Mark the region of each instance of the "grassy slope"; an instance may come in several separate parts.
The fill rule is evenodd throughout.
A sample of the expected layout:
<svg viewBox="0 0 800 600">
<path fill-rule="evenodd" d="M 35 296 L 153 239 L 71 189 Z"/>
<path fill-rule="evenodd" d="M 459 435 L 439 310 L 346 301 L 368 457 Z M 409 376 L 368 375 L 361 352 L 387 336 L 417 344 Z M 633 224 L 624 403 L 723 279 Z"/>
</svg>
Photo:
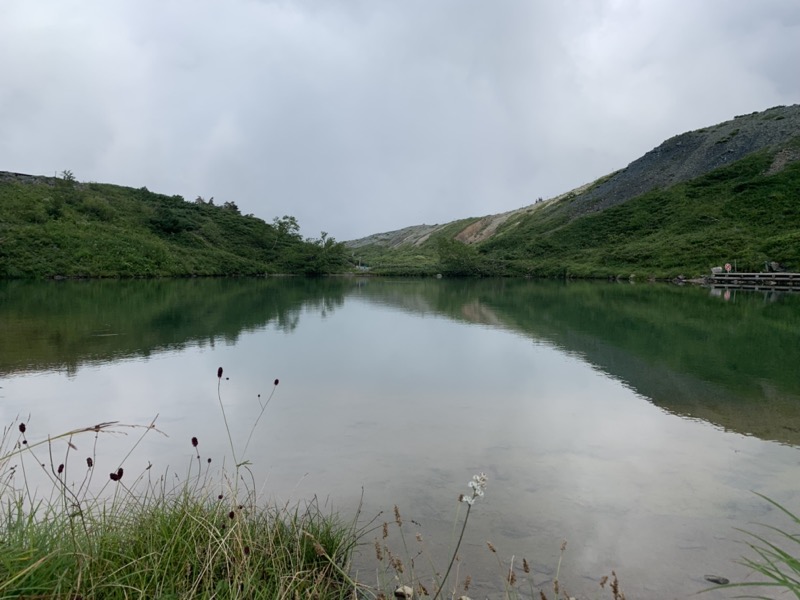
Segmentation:
<svg viewBox="0 0 800 600">
<path fill-rule="evenodd" d="M 794 270 L 800 270 L 800 205 L 797 200 L 800 189 L 800 162 L 789 163 L 782 171 L 772 175 L 765 174 L 773 160 L 775 151 L 762 151 L 686 183 L 648 193 L 608 209 L 576 217 L 570 209 L 571 197 L 544 205 L 503 225 L 496 235 L 477 246 L 475 274 L 596 277 L 625 276 L 659 277 L 692 276 L 708 273 L 712 266 L 735 262 L 740 271 L 763 271 L 764 261 L 777 261 Z M 417 256 L 416 273 L 436 273 L 445 267 L 439 262 L 434 239 L 420 247 L 389 250 L 373 247 L 359 248 L 362 258 L 381 272 L 409 273 L 409 262 Z M 475 219 L 454 222 L 451 237 Z M 794 139 L 793 152 L 800 148 L 800 140 Z"/>
<path fill-rule="evenodd" d="M 198 203 L 188 203 L 178 196 L 171 197 L 150 192 L 146 188 L 136 189 L 104 184 L 81 184 L 55 180 L 55 185 L 0 182 L 0 278 L 35 278 L 57 276 L 85 276 L 104 277 L 257 274 L 300 271 L 316 246 L 302 241 L 298 235 L 279 235 L 275 227 L 255 217 L 240 215 L 237 209 Z"/>
<path fill-rule="evenodd" d="M 569 221 L 566 203 L 530 215 L 485 243 L 480 250 L 487 256 L 509 260 L 519 270 L 545 275 L 609 276 L 633 273 L 663 277 L 680 274 L 693 275 L 707 273 L 712 266 L 736 261 L 739 270 L 762 270 L 765 261 L 778 261 L 794 268 L 800 268 L 799 232 L 800 212 L 797 195 L 800 190 L 800 163 L 794 162 L 775 175 L 764 175 L 772 161 L 773 153 L 761 152 L 687 183 L 648 193 L 626 203 Z"/>
</svg>

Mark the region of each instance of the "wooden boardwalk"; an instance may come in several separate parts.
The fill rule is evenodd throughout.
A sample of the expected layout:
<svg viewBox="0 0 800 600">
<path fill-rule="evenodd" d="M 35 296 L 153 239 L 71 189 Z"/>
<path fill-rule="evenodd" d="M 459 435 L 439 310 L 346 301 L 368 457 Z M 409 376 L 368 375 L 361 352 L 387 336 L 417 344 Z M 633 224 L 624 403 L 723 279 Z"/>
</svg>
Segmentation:
<svg viewBox="0 0 800 600">
<path fill-rule="evenodd" d="M 716 288 L 774 291 L 793 291 L 800 292 L 800 273 L 781 272 L 753 273 L 713 273 L 708 280 L 711 285 Z"/>
</svg>

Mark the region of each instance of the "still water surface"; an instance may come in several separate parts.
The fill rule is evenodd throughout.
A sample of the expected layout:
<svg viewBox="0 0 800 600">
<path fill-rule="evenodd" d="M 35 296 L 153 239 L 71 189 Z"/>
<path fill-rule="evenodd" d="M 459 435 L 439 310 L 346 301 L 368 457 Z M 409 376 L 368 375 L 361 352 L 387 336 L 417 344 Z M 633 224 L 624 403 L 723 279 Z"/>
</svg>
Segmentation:
<svg viewBox="0 0 800 600">
<path fill-rule="evenodd" d="M 702 578 L 709 573 L 740 581 L 748 572 L 734 562 L 747 551 L 737 527 L 753 529 L 755 522 L 789 525 L 753 491 L 800 509 L 800 297 L 738 293 L 726 299 L 703 289 L 666 286 L 515 281 L 357 280 L 263 280 L 0 283 L 0 417 L 5 425 L 19 417 L 27 422 L 29 439 L 106 421 L 146 424 L 153 420 L 168 437 L 150 432 L 125 461 L 126 473 L 185 471 L 193 460 L 192 435 L 215 468 L 231 459 L 217 395 L 217 367 L 225 368 L 220 393 L 239 454 L 276 378 L 281 380 L 246 452 L 259 494 L 282 503 L 318 498 L 327 506 L 350 515 L 363 497 L 363 515 L 389 521 L 397 504 L 411 532 L 419 532 L 442 571 L 460 495 L 473 474 L 483 471 L 490 477 L 486 496 L 474 506 L 461 555 L 460 576 L 473 575 L 472 597 L 496 596 L 501 578 L 497 560 L 529 559 L 537 588 L 553 578 L 562 540 L 568 541 L 560 579 L 571 595 L 598 597 L 597 579 L 615 569 L 629 598 L 684 598 L 710 585 Z M 135 432 L 101 439 L 97 468 L 112 471 L 139 437 Z M 368 544 L 358 560 L 363 579 L 374 581 L 375 559 Z M 87 437 L 70 456 L 75 472 L 92 448 Z M 485 547 L 488 540 L 499 550 L 496 557 Z M 705 598 L 730 597 L 714 591 Z"/>
</svg>

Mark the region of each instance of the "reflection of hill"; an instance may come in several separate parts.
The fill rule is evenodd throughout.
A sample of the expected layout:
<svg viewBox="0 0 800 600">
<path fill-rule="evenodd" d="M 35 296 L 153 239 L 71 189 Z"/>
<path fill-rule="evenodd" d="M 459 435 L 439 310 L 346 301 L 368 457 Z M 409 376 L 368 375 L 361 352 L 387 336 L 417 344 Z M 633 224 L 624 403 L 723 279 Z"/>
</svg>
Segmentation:
<svg viewBox="0 0 800 600">
<path fill-rule="evenodd" d="M 335 280 L 322 282 L 300 278 L 270 279 L 205 279 L 120 281 L 0 282 L 0 375 L 18 372 L 67 369 L 71 373 L 82 365 L 105 362 L 182 348 L 186 346 L 234 342 L 243 331 L 253 330 L 271 324 L 283 329 L 293 329 L 303 308 L 330 310 L 342 304 L 346 282 Z"/>
<path fill-rule="evenodd" d="M 800 354 L 800 296 L 784 296 L 771 303 L 758 294 L 738 294 L 731 303 L 710 297 L 705 289 L 647 285 L 533 282 L 514 280 L 488 280 L 470 282 L 421 281 L 413 285 L 393 286 L 390 282 L 374 281 L 363 289 L 363 295 L 410 310 L 423 306 L 456 319 L 508 328 L 552 344 L 572 354 L 577 354 L 671 413 L 704 420 L 737 432 L 800 445 L 800 378 L 796 377 Z"/>
<path fill-rule="evenodd" d="M 438 314 L 457 320 L 508 329 L 551 344 L 594 365 L 669 412 L 706 421 L 745 434 L 800 445 L 800 343 L 800 296 L 784 296 L 771 303 L 757 294 L 739 294 L 729 303 L 709 296 L 706 290 L 647 285 L 535 282 L 518 280 L 439 281 L 435 280 L 322 280 L 269 278 L 265 279 L 206 279 L 122 281 L 0 282 L 0 374 L 53 370 L 76 371 L 80 366 L 179 349 L 184 346 L 234 342 L 241 333 L 270 325 L 291 331 L 303 310 L 331 311 L 349 295 L 419 314 Z"/>
</svg>

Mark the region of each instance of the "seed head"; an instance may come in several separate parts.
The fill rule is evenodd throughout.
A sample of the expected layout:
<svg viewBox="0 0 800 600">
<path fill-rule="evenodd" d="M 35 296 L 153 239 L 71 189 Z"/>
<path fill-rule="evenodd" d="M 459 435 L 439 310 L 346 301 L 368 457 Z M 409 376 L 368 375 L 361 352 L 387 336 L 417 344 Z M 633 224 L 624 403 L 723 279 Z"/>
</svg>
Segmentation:
<svg viewBox="0 0 800 600">
<path fill-rule="evenodd" d="M 230 511 L 228 515 L 229 519 L 234 519 L 235 515 L 234 511 Z"/>
<path fill-rule="evenodd" d="M 394 557 L 393 562 L 393 566 L 395 569 L 399 574 L 403 574 L 404 572 L 404 566 L 402 560 L 398 557 Z"/>
<path fill-rule="evenodd" d="M 526 558 L 523 558 L 523 569 L 524 573 L 529 574 L 530 572 L 530 566 Z"/>
<path fill-rule="evenodd" d="M 250 547 L 248 546 L 244 546 L 243 551 L 246 556 L 250 554 Z"/>
<path fill-rule="evenodd" d="M 221 367 L 219 367 L 217 373 L 218 379 L 221 379 L 223 372 L 223 368 Z"/>
<path fill-rule="evenodd" d="M 487 541 L 487 546 L 492 553 L 496 553 L 497 551 L 494 545 L 489 541 Z"/>
<path fill-rule="evenodd" d="M 60 464 L 58 467 L 57 472 L 59 475 L 63 473 L 64 469 L 64 464 Z"/>
<path fill-rule="evenodd" d="M 196 448 L 198 445 L 198 441 L 197 437 L 192 437 L 191 440 L 192 446 Z"/>
<path fill-rule="evenodd" d="M 279 379 L 276 378 L 274 381 L 274 386 L 278 386 L 279 384 Z"/>
<path fill-rule="evenodd" d="M 389 534 L 388 531 L 388 523 L 386 522 L 383 523 L 382 531 L 382 535 L 383 539 L 386 539 L 387 538 Z"/>
<path fill-rule="evenodd" d="M 402 526 L 402 519 L 400 515 L 399 509 L 397 505 L 396 506 L 395 504 L 394 509 L 395 520 L 398 526 Z"/>
<path fill-rule="evenodd" d="M 20 423 L 19 426 L 19 431 L 24 434 L 26 431 L 26 427 L 25 423 Z"/>
<path fill-rule="evenodd" d="M 88 468 L 92 468 L 93 466 L 93 460 L 91 457 L 87 457 L 86 461 Z"/>
</svg>

